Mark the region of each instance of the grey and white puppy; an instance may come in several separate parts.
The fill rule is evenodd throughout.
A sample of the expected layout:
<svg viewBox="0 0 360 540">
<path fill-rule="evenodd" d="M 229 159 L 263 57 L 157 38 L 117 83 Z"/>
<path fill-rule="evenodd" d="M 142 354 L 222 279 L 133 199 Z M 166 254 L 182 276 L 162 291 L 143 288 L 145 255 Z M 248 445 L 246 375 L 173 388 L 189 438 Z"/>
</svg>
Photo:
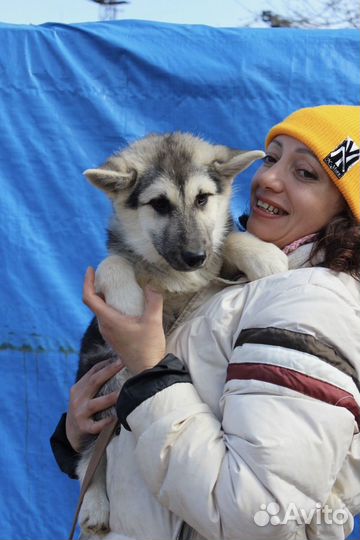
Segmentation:
<svg viewBox="0 0 360 540">
<path fill-rule="evenodd" d="M 243 270 L 250 280 L 288 269 L 286 256 L 272 244 L 262 242 L 250 234 L 233 232 L 229 208 L 232 182 L 238 174 L 265 154 L 261 151 L 242 151 L 208 143 L 190 134 L 172 133 L 164 135 L 151 135 L 134 143 L 123 151 L 113 156 L 100 168 L 88 170 L 84 173 L 90 182 L 108 195 L 113 204 L 114 212 L 109 229 L 108 243 L 109 255 L 100 265 L 96 273 L 96 289 L 105 296 L 106 302 L 122 312 L 134 316 L 141 315 L 144 307 L 143 285 L 148 283 L 164 293 L 164 326 L 167 331 L 194 294 L 206 287 L 226 268 L 228 272 L 234 269 Z M 105 486 L 106 461 L 104 459 L 85 496 L 79 518 L 80 524 L 86 535 L 98 534 L 107 530 L 109 506 Z M 115 359 L 114 355 L 101 337 L 94 319 L 83 338 L 78 376 L 82 376 L 94 364 L 106 358 Z M 127 375 L 122 372 L 102 388 L 102 394 L 120 389 Z M 79 464 L 78 472 L 81 481 L 84 476 L 91 452 L 90 444 Z"/>
</svg>

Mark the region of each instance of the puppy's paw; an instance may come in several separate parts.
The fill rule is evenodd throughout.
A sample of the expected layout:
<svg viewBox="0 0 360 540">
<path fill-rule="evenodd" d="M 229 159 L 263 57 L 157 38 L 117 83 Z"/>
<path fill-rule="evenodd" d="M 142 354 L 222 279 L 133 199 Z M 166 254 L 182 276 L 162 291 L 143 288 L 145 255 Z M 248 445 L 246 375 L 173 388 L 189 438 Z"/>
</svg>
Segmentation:
<svg viewBox="0 0 360 540">
<path fill-rule="evenodd" d="M 274 274 L 287 271 L 288 269 L 288 258 L 278 247 L 273 244 L 267 243 L 264 242 L 260 250 L 255 250 L 243 265 L 245 273 L 250 281 L 253 281 Z"/>
<path fill-rule="evenodd" d="M 117 310 L 125 314 L 134 317 L 142 316 L 144 309 L 144 297 L 142 289 L 141 289 L 136 282 L 128 285 L 126 289 L 108 289 L 107 293 L 105 296 L 106 303 L 113 307 Z"/>
<path fill-rule="evenodd" d="M 85 495 L 79 515 L 79 524 L 84 534 L 91 537 L 94 535 L 104 535 L 109 532 L 109 502 L 104 492 L 101 496 L 98 492 L 96 495 L 88 491 Z"/>
<path fill-rule="evenodd" d="M 142 315 L 144 308 L 144 296 L 141 288 L 136 281 L 133 267 L 123 257 L 116 255 L 111 255 L 104 260 L 99 266 L 96 272 L 95 285 L 96 291 L 104 295 L 106 302 L 117 310 L 125 314 L 133 317 Z"/>
<path fill-rule="evenodd" d="M 277 246 L 271 243 L 262 241 L 248 232 L 241 233 L 233 232 L 229 236 L 226 242 L 224 255 L 226 260 L 238 269 L 245 273 L 249 280 L 252 281 L 274 274 L 288 270 L 288 258 Z"/>
</svg>

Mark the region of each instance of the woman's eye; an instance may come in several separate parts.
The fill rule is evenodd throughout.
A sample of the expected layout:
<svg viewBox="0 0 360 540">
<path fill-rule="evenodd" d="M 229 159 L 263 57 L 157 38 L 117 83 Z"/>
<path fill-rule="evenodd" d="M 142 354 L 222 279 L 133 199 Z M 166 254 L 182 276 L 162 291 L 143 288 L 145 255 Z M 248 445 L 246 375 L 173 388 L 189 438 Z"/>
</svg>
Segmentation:
<svg viewBox="0 0 360 540">
<path fill-rule="evenodd" d="M 200 194 L 196 197 L 195 202 L 196 206 L 201 207 L 207 206 L 206 205 L 208 201 L 209 195 L 210 194 Z"/>
<path fill-rule="evenodd" d="M 263 157 L 262 160 L 265 165 L 269 165 L 275 163 L 276 161 L 276 159 L 272 156 L 268 154 Z"/>
<path fill-rule="evenodd" d="M 298 169 L 298 172 L 300 176 L 306 179 L 316 180 L 318 179 L 318 175 L 315 173 L 306 169 Z"/>
</svg>

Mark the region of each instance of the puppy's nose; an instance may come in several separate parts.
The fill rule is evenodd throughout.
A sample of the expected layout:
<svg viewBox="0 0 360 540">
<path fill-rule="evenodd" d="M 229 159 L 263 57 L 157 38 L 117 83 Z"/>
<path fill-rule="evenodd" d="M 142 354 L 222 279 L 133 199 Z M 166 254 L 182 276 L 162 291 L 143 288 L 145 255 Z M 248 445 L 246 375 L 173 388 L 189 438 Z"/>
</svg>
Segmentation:
<svg viewBox="0 0 360 540">
<path fill-rule="evenodd" d="M 185 263 L 190 267 L 192 268 L 196 268 L 201 267 L 201 266 L 204 262 L 206 258 L 206 253 L 203 251 L 199 252 L 195 252 L 185 251 L 186 252 L 182 252 L 182 258 Z"/>
</svg>

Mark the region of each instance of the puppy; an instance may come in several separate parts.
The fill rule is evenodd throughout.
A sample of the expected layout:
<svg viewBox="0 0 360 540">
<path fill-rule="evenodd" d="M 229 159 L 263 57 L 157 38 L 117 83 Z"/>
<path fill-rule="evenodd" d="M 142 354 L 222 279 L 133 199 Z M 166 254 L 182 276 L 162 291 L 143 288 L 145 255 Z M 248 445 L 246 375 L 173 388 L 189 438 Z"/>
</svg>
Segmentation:
<svg viewBox="0 0 360 540">
<path fill-rule="evenodd" d="M 232 231 L 232 221 L 229 208 L 232 182 L 236 176 L 264 154 L 260 151 L 242 151 L 208 143 L 201 139 L 185 133 L 172 133 L 164 135 L 151 135 L 134 143 L 123 151 L 113 156 L 101 167 L 85 171 L 85 175 L 92 184 L 106 193 L 112 202 L 114 210 L 108 233 L 109 256 L 100 264 L 96 274 L 96 289 L 104 295 L 107 303 L 123 313 L 133 316 L 141 315 L 144 307 L 143 286 L 149 284 L 164 294 L 164 328 L 167 333 L 195 294 L 207 287 L 218 276 L 226 277 L 241 270 L 251 280 L 287 269 L 287 258 L 276 246 L 261 241 L 249 234 Z M 107 531 L 109 507 L 105 487 L 106 461 L 104 457 L 84 498 L 79 520 L 85 534 L 98 534 Z M 82 343 L 78 379 L 98 361 L 106 359 L 115 360 L 116 356 L 102 339 L 95 318 L 85 333 Z M 119 390 L 128 375 L 124 369 L 103 387 L 101 394 Z M 78 467 L 79 479 L 83 480 L 92 450 L 91 444 L 85 451 Z M 110 410 L 104 414 L 115 414 Z"/>
</svg>

